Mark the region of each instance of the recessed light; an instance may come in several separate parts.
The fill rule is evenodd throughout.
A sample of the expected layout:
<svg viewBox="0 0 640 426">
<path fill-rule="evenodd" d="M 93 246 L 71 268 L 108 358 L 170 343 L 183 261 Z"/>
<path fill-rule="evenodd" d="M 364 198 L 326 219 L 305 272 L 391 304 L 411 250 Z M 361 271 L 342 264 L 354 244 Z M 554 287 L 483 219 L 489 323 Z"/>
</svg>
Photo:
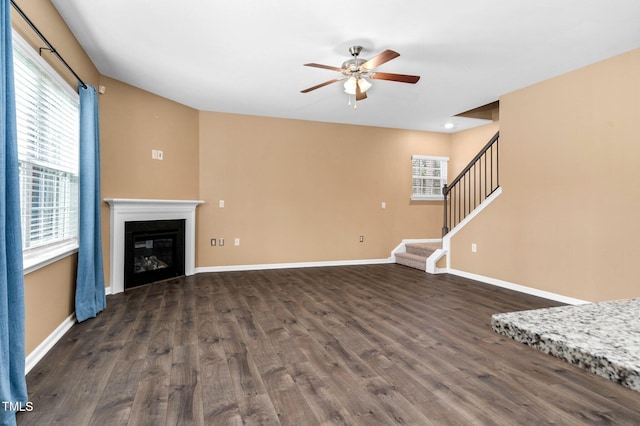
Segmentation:
<svg viewBox="0 0 640 426">
<path fill-rule="evenodd" d="M 453 129 L 455 127 L 454 123 L 448 122 L 444 124 L 444 127 L 447 129 Z"/>
</svg>

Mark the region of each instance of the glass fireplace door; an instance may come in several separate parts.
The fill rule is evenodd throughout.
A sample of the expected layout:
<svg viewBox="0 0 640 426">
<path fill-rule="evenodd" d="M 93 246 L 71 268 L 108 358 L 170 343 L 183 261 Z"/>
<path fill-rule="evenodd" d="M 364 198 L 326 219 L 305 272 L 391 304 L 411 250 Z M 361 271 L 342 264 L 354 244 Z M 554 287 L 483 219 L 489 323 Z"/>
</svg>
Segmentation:
<svg viewBox="0 0 640 426">
<path fill-rule="evenodd" d="M 124 264 L 125 270 L 125 289 L 173 277 L 184 275 L 184 220 L 171 220 L 167 221 L 151 221 L 125 222 L 125 260 Z"/>
</svg>

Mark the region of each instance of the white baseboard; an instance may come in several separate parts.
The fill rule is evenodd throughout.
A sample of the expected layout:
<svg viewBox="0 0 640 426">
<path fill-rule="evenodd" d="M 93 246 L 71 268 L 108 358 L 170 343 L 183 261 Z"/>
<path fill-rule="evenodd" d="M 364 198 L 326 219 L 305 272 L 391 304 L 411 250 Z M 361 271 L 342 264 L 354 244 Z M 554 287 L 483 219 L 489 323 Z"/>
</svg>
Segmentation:
<svg viewBox="0 0 640 426">
<path fill-rule="evenodd" d="M 591 303 L 587 301 L 570 297 L 525 286 L 493 278 L 467 272 L 454 269 L 442 270 L 442 272 L 447 272 L 451 274 L 496 286 L 543 298 L 571 305 L 579 305 Z"/>
<path fill-rule="evenodd" d="M 110 295 L 112 294 L 111 292 L 111 288 L 113 287 L 109 286 L 107 287 L 105 287 L 105 295 Z"/>
<path fill-rule="evenodd" d="M 200 267 L 195 267 L 195 273 L 220 272 L 245 271 L 258 270 L 284 269 L 293 268 L 321 267 L 336 266 L 366 265 L 375 264 L 382 264 L 393 263 L 392 258 L 385 258 L 381 259 L 364 259 L 358 260 L 328 261 L 306 262 L 283 263 L 263 264 L 233 265 L 222 266 Z"/>
<path fill-rule="evenodd" d="M 75 311 L 57 327 L 52 333 L 25 358 L 25 375 L 29 373 L 31 370 L 63 336 L 76 322 Z"/>
</svg>

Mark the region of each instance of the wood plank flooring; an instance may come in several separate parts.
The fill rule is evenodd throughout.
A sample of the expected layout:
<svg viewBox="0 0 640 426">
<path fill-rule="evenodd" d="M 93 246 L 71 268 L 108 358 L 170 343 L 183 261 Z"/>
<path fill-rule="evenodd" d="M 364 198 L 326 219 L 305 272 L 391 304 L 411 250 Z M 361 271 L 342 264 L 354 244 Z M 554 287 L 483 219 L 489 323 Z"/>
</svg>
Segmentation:
<svg viewBox="0 0 640 426">
<path fill-rule="evenodd" d="M 96 318 L 74 326 L 27 376 L 32 412 L 18 414 L 18 425 L 192 425 L 407 425 L 640 424 L 640 394 L 492 332 L 490 314 L 550 306 L 556 303 L 448 275 L 432 276 L 410 268 L 391 264 L 202 274 L 149 285 L 108 297 L 108 308 Z"/>
</svg>

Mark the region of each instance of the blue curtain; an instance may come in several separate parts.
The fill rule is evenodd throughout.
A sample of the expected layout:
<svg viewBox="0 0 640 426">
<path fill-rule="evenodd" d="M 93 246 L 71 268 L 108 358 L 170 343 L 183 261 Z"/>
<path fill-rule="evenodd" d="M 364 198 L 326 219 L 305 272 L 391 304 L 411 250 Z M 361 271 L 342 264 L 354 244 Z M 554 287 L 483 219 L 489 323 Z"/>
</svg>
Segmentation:
<svg viewBox="0 0 640 426">
<path fill-rule="evenodd" d="M 96 90 L 90 84 L 83 88 L 81 83 L 79 87 L 80 99 L 80 158 L 79 177 L 80 189 L 79 242 L 78 265 L 75 299 L 75 308 L 76 318 L 78 322 L 94 317 L 106 307 L 106 302 L 102 254 L 101 221 L 100 209 L 101 205 L 100 192 L 100 146 L 98 110 L 98 102 Z"/>
<path fill-rule="evenodd" d="M 19 180 L 16 126 L 16 117 L 10 6 L 10 0 L 0 0 L 0 44 L 1 59 L 0 72 L 0 163 L 0 239 L 0 421 L 2 425 L 16 425 L 15 411 L 27 404 L 27 390 L 25 376 L 24 282 L 23 275 Z"/>
</svg>

